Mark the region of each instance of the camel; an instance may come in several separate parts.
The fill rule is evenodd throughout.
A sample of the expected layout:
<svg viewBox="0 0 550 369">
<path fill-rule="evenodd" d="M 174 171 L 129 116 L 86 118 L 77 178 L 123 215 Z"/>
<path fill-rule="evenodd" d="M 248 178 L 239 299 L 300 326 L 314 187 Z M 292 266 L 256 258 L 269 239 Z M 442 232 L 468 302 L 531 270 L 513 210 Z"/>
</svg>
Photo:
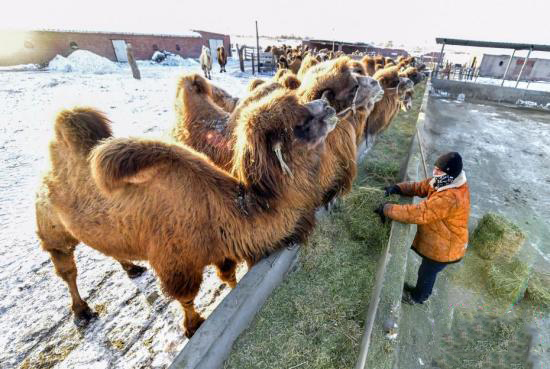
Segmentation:
<svg viewBox="0 0 550 369">
<path fill-rule="evenodd" d="M 209 48 L 205 46 L 202 46 L 202 49 L 200 57 L 200 64 L 206 78 L 211 79 L 212 61 L 211 53 Z"/>
<path fill-rule="evenodd" d="M 378 80 L 384 91 L 383 99 L 375 104 L 374 108 L 368 117 L 363 131 L 366 141 L 366 148 L 363 155 L 366 155 L 374 145 L 377 135 L 387 129 L 401 107 L 408 91 L 412 91 L 414 85 L 412 81 L 407 78 L 399 77 L 399 69 L 396 67 L 387 67 L 376 72 L 373 78 Z"/>
<path fill-rule="evenodd" d="M 217 48 L 217 56 L 218 62 L 220 66 L 220 73 L 225 72 L 226 72 L 225 65 L 226 67 L 227 61 L 227 54 L 225 50 L 224 46 L 221 46 Z"/>
<path fill-rule="evenodd" d="M 372 77 L 375 74 L 376 70 L 376 64 L 375 59 L 367 55 L 368 56 L 364 56 L 361 61 L 363 64 L 366 70 L 367 75 Z"/>
<path fill-rule="evenodd" d="M 422 73 L 420 73 L 416 67 L 409 67 L 399 73 L 399 76 L 402 77 L 409 78 L 415 85 L 421 82 L 425 79 L 425 75 Z"/>
<path fill-rule="evenodd" d="M 126 270 L 135 272 L 134 260 L 147 260 L 158 276 L 165 293 L 180 302 L 185 313 L 184 326 L 186 336 L 191 337 L 204 320 L 195 310 L 193 301 L 201 285 L 203 267 L 212 264 L 217 267 L 220 278 L 231 286 L 236 284 L 234 260 L 257 259 L 283 246 L 285 239 L 299 227 L 304 211 L 294 204 L 309 196 L 315 183 L 324 140 L 336 123 L 335 111 L 322 99 L 303 105 L 294 94 L 282 89 L 247 107 L 237 125 L 232 173 L 221 170 L 202 154 L 184 145 L 162 141 L 133 138 L 112 138 L 108 119 L 96 109 L 82 108 L 62 111 L 55 121 L 55 137 L 50 144 L 51 171 L 45 176 L 36 200 L 37 232 L 43 249 L 49 253 L 57 273 L 67 284 L 72 298 L 72 309 L 77 319 L 87 324 L 95 315 L 79 294 L 76 282 L 77 269 L 74 259 L 74 248 L 81 242 L 119 261 Z"/>
<path fill-rule="evenodd" d="M 325 96 L 341 117 L 339 123 L 335 129 L 328 137 L 325 143 L 327 147 L 322 156 L 321 165 L 319 190 L 322 196 L 322 202 L 318 204 L 328 208 L 335 198 L 346 194 L 351 190 L 352 184 L 356 176 L 356 127 L 360 119 L 364 120 L 373 108 L 375 102 L 381 99 L 383 92 L 379 83 L 372 78 L 353 72 L 357 65 L 349 57 L 341 57 L 334 60 L 321 63 L 310 68 L 305 74 L 298 92 L 303 102 Z"/>
<path fill-rule="evenodd" d="M 319 64 L 319 62 L 315 56 L 311 55 L 307 55 L 302 62 L 299 69 L 297 73 L 296 73 L 299 80 L 302 80 L 304 75 L 307 71 L 308 70 L 315 65 Z"/>
</svg>

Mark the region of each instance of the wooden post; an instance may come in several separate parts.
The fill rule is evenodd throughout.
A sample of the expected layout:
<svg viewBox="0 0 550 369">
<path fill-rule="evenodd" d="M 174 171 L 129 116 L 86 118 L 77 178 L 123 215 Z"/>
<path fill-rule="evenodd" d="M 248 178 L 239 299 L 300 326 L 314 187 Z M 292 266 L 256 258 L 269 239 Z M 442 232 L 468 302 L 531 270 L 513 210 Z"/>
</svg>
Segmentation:
<svg viewBox="0 0 550 369">
<path fill-rule="evenodd" d="M 258 27 L 258 23 L 259 22 L 255 21 L 256 31 L 257 56 L 257 65 L 258 73 L 260 73 L 260 53 L 259 40 Z"/>
<path fill-rule="evenodd" d="M 240 67 L 241 72 L 245 72 L 244 68 L 243 51 L 243 47 L 245 46 L 241 46 L 240 49 L 238 44 L 236 44 L 236 47 L 238 54 L 239 61 Z"/>
<path fill-rule="evenodd" d="M 128 62 L 131 68 L 133 76 L 135 79 L 139 80 L 141 79 L 140 74 L 133 52 L 131 43 L 127 43 L 126 45 Z"/>
<path fill-rule="evenodd" d="M 253 47 L 252 50 L 251 58 L 252 64 L 252 71 L 254 75 L 255 73 L 255 67 L 254 56 Z"/>
</svg>

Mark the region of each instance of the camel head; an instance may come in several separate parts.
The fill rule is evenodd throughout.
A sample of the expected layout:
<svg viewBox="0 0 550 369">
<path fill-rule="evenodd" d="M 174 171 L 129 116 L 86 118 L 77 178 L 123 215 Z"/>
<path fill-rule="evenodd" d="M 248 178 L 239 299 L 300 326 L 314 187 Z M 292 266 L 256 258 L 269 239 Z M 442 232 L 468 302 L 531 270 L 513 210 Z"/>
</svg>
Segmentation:
<svg viewBox="0 0 550 369">
<path fill-rule="evenodd" d="M 278 197 L 281 183 L 293 179 L 296 174 L 301 174 L 312 171 L 312 165 L 318 165 L 320 152 L 323 148 L 322 144 L 327 136 L 334 128 L 337 122 L 335 110 L 324 100 L 316 100 L 306 103 L 301 103 L 295 93 L 285 88 L 279 88 L 259 100 L 243 108 L 240 112 L 234 132 L 235 139 L 232 174 L 249 186 L 257 193 L 268 198 Z"/>
<path fill-rule="evenodd" d="M 374 102 L 382 93 L 379 83 L 371 78 L 364 75 L 365 73 L 361 65 L 356 65 L 349 57 L 342 57 L 335 60 L 321 63 L 313 67 L 305 74 L 298 92 L 301 97 L 305 101 L 321 98 L 328 100 L 338 113 L 342 113 L 346 110 L 365 107 Z M 360 73 L 353 73 L 359 69 Z"/>
<path fill-rule="evenodd" d="M 202 53 L 206 53 L 209 56 L 211 56 L 211 52 L 209 48 L 203 45 L 202 48 Z"/>
<path fill-rule="evenodd" d="M 415 85 L 423 81 L 425 77 L 424 74 L 420 73 L 417 68 L 413 67 L 409 67 L 399 74 L 401 75 L 399 76 L 409 78 Z"/>
</svg>

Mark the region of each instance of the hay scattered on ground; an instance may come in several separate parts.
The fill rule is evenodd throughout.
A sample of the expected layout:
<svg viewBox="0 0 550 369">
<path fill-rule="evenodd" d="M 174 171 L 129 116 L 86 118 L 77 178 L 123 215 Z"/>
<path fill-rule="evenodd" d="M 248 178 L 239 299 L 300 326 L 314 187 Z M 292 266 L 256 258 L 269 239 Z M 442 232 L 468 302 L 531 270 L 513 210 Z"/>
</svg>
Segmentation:
<svg viewBox="0 0 550 369">
<path fill-rule="evenodd" d="M 350 233 L 351 238 L 355 240 L 365 240 L 373 236 L 372 229 L 380 228 L 381 226 L 378 216 L 372 217 L 374 207 L 378 204 L 384 202 L 383 191 L 377 188 L 371 187 L 359 187 L 343 199 L 343 208 L 342 217 Z M 379 235 L 383 235 L 381 232 Z"/>
<path fill-rule="evenodd" d="M 550 307 L 550 273 L 546 272 L 533 272 L 529 280 L 527 289 L 526 294 L 526 298 L 538 305 L 546 308 Z"/>
<path fill-rule="evenodd" d="M 526 291 L 529 278 L 529 267 L 527 263 L 516 258 L 510 260 L 506 258 L 498 258 L 487 264 L 486 268 L 487 276 L 487 287 L 491 295 L 508 303 L 515 303 L 522 299 Z"/>
<path fill-rule="evenodd" d="M 525 240 L 525 236 L 519 227 L 500 215 L 492 213 L 486 213 L 479 222 L 473 234 L 470 244 L 480 257 L 484 259 L 491 260 L 498 257 L 511 258 L 519 251 Z"/>
</svg>

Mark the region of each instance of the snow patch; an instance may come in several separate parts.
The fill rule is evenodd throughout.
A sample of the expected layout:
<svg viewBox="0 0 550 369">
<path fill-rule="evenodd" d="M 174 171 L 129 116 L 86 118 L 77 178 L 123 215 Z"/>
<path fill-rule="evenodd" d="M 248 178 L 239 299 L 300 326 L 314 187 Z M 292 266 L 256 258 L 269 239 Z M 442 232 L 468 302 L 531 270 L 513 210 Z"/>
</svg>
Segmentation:
<svg viewBox="0 0 550 369">
<path fill-rule="evenodd" d="M 19 64 L 21 65 L 8 66 L 0 67 L 0 71 L 33 71 L 41 69 L 39 64 Z"/>
<path fill-rule="evenodd" d="M 71 72 L 89 73 L 98 74 L 103 74 L 114 73 L 120 70 L 120 67 L 115 63 L 104 57 L 98 55 L 86 50 L 76 50 L 67 57 L 65 57 L 58 55 L 48 63 L 48 68 L 50 71 Z"/>
<path fill-rule="evenodd" d="M 524 100 L 519 99 L 516 101 L 516 105 L 528 107 L 534 108 L 538 107 L 538 104 L 536 102 Z"/>
</svg>

